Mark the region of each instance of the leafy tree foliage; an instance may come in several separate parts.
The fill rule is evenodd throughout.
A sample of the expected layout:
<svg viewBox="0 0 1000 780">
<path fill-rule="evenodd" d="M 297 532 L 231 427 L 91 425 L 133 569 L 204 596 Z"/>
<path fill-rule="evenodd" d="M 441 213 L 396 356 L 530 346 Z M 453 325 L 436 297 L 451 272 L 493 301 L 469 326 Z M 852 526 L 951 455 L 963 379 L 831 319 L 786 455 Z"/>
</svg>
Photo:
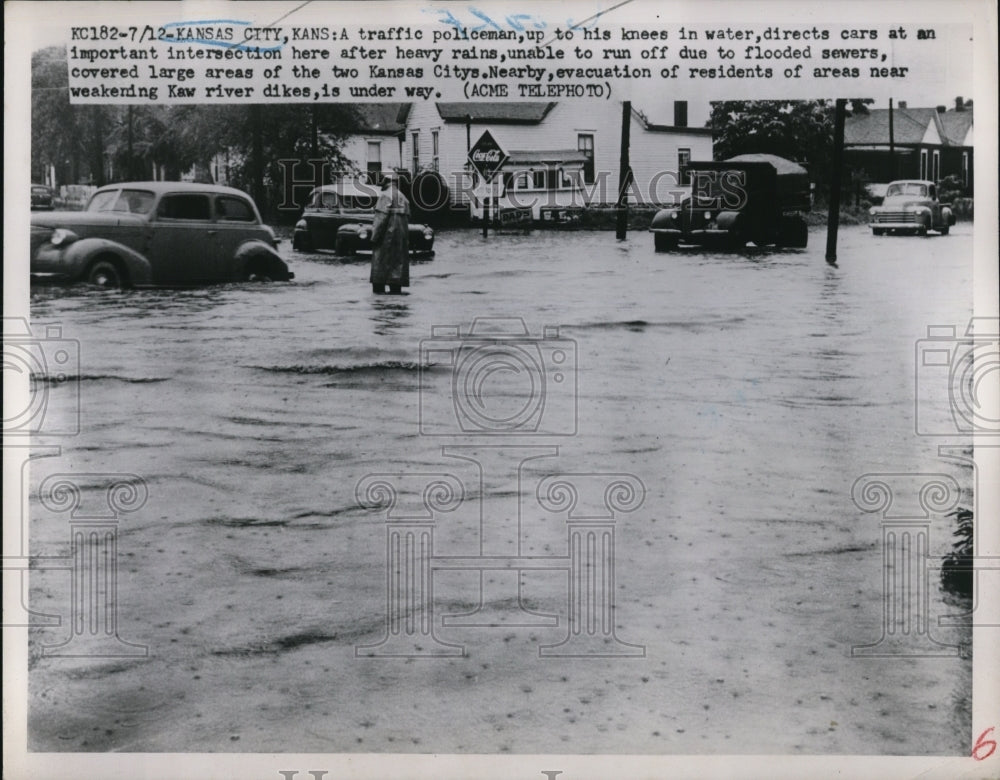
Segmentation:
<svg viewBox="0 0 1000 780">
<path fill-rule="evenodd" d="M 212 161 L 220 154 L 228 161 L 226 173 L 229 182 L 252 193 L 263 211 L 270 211 L 284 199 L 284 171 L 293 161 L 324 160 L 328 166 L 315 166 L 328 182 L 332 173 L 350 168 L 340 149 L 346 136 L 360 127 L 358 114 L 350 105 L 338 104 L 227 105 L 223 104 L 175 105 L 72 105 L 69 100 L 66 47 L 51 47 L 35 53 L 32 62 L 32 175 L 41 179 L 49 166 L 55 166 L 58 182 L 103 184 L 112 181 L 149 179 L 161 175 L 175 181 L 194 167 L 196 179 L 213 181 Z M 309 178 L 309 168 L 300 165 L 296 171 L 298 179 Z"/>
<path fill-rule="evenodd" d="M 712 103 L 710 125 L 713 129 L 715 159 L 722 160 L 744 153 L 765 153 L 774 154 L 803 164 L 809 169 L 811 178 L 823 190 L 829 181 L 833 149 L 834 123 L 834 100 L 783 100 L 779 101 L 724 101 Z M 873 100 L 850 100 L 850 112 L 867 112 L 866 106 Z"/>
</svg>

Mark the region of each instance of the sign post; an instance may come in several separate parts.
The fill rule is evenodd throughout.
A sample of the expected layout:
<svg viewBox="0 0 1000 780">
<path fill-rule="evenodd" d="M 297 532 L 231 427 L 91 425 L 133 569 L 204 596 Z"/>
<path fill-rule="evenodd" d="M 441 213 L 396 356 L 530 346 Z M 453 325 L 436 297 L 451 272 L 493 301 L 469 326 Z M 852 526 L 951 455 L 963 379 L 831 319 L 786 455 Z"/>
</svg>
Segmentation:
<svg viewBox="0 0 1000 780">
<path fill-rule="evenodd" d="M 471 148 L 468 154 L 470 163 L 486 184 L 492 185 L 493 178 L 508 158 L 508 154 L 500 146 L 487 129 Z M 489 219 L 492 208 L 492 198 L 485 197 L 483 207 L 483 238 L 487 237 Z M 487 189 L 491 196 L 496 189 L 491 186 Z"/>
</svg>

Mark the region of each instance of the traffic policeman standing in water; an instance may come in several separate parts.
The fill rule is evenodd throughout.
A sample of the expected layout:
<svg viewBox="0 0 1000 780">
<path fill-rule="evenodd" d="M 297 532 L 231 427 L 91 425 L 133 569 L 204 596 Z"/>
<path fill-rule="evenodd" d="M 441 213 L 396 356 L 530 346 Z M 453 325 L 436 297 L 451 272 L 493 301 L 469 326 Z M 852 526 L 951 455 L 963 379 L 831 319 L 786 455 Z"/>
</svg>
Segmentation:
<svg viewBox="0 0 1000 780">
<path fill-rule="evenodd" d="M 375 294 L 385 294 L 386 284 L 392 294 L 401 294 L 401 288 L 409 286 L 408 222 L 410 210 L 408 201 L 399 190 L 397 173 L 386 174 L 375 208 L 372 239 L 373 248 L 370 280 Z"/>
</svg>

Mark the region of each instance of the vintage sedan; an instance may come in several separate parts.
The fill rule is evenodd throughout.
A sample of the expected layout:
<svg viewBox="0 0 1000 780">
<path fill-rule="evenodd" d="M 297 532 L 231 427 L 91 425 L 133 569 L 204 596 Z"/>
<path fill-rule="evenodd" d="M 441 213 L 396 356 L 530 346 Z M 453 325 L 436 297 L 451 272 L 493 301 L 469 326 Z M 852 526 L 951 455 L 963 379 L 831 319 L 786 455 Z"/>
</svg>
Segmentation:
<svg viewBox="0 0 1000 780">
<path fill-rule="evenodd" d="M 286 281 L 295 277 L 277 250 L 278 241 L 272 229 L 263 224 L 253 200 L 241 190 L 211 185 L 163 181 L 121 183 L 102 187 L 93 194 L 84 210 L 32 214 L 31 224 L 31 273 L 34 280 L 83 281 L 106 287 L 181 286 L 230 281 Z"/>
<path fill-rule="evenodd" d="M 49 210 L 53 208 L 53 192 L 51 188 L 45 185 L 32 183 L 30 189 L 31 210 Z"/>
<path fill-rule="evenodd" d="M 882 235 L 890 232 L 920 235 L 926 235 L 929 230 L 936 231 L 942 235 L 948 235 L 951 226 L 955 223 L 955 216 L 949 204 L 939 203 L 936 186 L 932 181 L 920 180 L 899 180 L 889 184 L 882 204 L 870 209 L 870 226 L 875 236 Z"/>
<path fill-rule="evenodd" d="M 372 250 L 371 236 L 374 217 L 374 208 L 379 192 L 379 187 L 367 183 L 344 180 L 337 183 L 318 187 L 313 190 L 301 217 L 295 226 L 293 236 L 293 247 L 301 251 L 332 250 L 338 255 L 370 254 Z M 429 226 L 417 223 L 409 223 L 408 248 L 411 257 L 433 257 L 434 232 Z"/>
</svg>

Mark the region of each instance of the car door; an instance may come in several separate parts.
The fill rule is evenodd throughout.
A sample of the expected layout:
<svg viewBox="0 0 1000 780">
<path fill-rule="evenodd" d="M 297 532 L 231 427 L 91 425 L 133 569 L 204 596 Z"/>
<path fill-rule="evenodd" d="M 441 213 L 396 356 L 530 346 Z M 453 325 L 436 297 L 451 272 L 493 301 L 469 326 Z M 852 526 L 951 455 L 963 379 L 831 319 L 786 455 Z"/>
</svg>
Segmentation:
<svg viewBox="0 0 1000 780">
<path fill-rule="evenodd" d="M 149 257 L 153 270 L 154 281 L 159 284 L 193 284 L 216 280 L 219 276 L 219 265 L 217 231 L 212 219 L 210 197 L 207 193 L 185 192 L 166 193 L 161 197 L 154 220 Z"/>
<path fill-rule="evenodd" d="M 236 279 L 238 270 L 235 261 L 235 255 L 240 246 L 249 239 L 262 237 L 262 231 L 253 208 L 247 199 L 234 194 L 220 194 L 214 196 L 215 223 L 217 250 L 219 261 L 218 272 L 227 279 Z"/>
</svg>

